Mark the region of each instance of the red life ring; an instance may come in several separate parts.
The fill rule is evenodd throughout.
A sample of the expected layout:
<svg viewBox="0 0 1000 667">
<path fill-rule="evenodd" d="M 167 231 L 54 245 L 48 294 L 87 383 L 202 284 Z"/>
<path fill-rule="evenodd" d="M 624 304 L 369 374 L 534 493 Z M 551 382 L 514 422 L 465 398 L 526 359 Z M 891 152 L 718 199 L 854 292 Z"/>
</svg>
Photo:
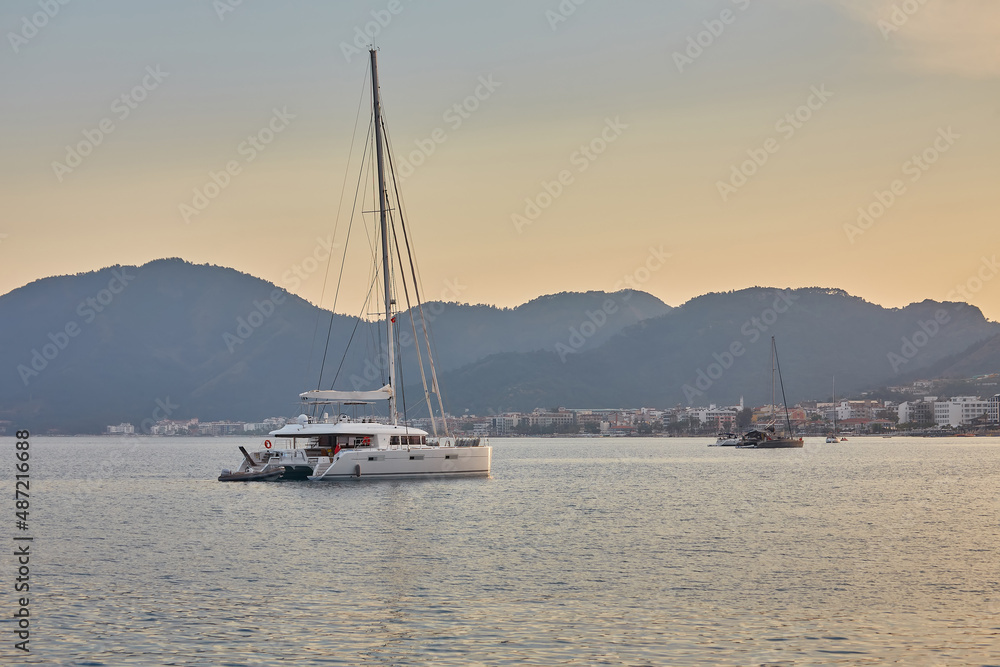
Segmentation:
<svg viewBox="0 0 1000 667">
<path fill-rule="evenodd" d="M 370 437 L 365 437 L 362 442 L 363 445 L 366 446 L 370 446 L 371 442 Z"/>
<path fill-rule="evenodd" d="M 270 449 L 272 446 L 272 444 L 270 440 L 265 440 L 264 444 L 265 448 Z"/>
</svg>

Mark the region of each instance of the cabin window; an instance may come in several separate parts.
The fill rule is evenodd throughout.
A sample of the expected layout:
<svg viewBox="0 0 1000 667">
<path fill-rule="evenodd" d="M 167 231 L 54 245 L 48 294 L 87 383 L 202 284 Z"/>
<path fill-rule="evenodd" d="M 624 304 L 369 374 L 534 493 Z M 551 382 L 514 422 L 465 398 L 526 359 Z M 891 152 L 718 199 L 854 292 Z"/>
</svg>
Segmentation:
<svg viewBox="0 0 1000 667">
<path fill-rule="evenodd" d="M 424 459 L 424 455 L 413 455 L 409 456 L 410 460 L 422 460 Z"/>
<path fill-rule="evenodd" d="M 391 446 L 400 444 L 400 437 L 398 436 L 391 436 L 390 439 L 390 444 Z"/>
</svg>

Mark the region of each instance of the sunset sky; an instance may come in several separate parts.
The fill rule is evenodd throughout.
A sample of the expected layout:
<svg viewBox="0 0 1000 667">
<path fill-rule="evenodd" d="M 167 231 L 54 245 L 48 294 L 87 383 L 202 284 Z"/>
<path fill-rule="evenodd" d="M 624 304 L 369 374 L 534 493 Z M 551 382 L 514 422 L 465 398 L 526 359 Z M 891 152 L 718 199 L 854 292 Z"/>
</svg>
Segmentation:
<svg viewBox="0 0 1000 667">
<path fill-rule="evenodd" d="M 293 268 L 322 255 L 336 218 L 367 66 L 366 33 L 376 33 L 382 92 L 397 166 L 408 168 L 402 191 L 417 246 L 425 297 L 513 306 L 549 292 L 620 289 L 625 279 L 674 306 L 703 293 L 755 286 L 834 286 L 891 308 L 926 299 L 970 300 L 992 319 L 1000 319 L 1000 159 L 1000 4 L 991 0 L 696 0 L 610 2 L 598 0 L 413 1 L 119 0 L 7 0 L 0 8 L 1 141 L 0 294 L 42 277 L 173 257 L 234 268 L 272 281 L 318 304 L 324 289 L 323 268 L 290 281 Z M 213 180 L 228 181 L 197 214 L 183 213 Z M 358 304 L 347 299 L 336 309 L 351 313 Z M 255 149 L 248 136 L 272 138 Z M 232 161 L 235 175 L 220 176 Z"/>
</svg>

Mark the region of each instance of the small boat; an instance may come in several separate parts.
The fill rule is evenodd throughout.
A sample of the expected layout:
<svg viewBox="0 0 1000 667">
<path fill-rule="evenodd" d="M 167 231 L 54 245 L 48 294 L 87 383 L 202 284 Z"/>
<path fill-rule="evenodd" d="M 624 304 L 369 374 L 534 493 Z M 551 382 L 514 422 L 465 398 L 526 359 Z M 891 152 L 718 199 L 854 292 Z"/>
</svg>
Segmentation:
<svg viewBox="0 0 1000 667">
<path fill-rule="evenodd" d="M 228 482 L 233 481 L 240 481 L 244 482 L 257 481 L 276 481 L 280 479 L 284 473 L 284 468 L 281 467 L 264 470 L 252 471 L 238 471 L 234 472 L 224 469 L 220 475 L 218 481 Z"/>
<path fill-rule="evenodd" d="M 742 443 L 741 437 L 733 433 L 719 433 L 716 442 L 708 445 L 713 447 L 718 446 L 736 446 Z"/>
<path fill-rule="evenodd" d="M 841 441 L 835 436 L 833 435 L 828 435 L 825 439 L 826 444 L 827 443 L 837 443 Z"/>
<path fill-rule="evenodd" d="M 282 457 L 269 458 L 259 457 L 256 461 L 243 446 L 238 447 L 244 457 L 240 467 L 235 471 L 227 469 L 223 469 L 217 480 L 222 482 L 235 481 L 272 481 L 302 479 L 306 479 L 313 470 L 307 465 L 305 470 L 297 469 L 294 464 L 286 466 L 279 463 Z"/>
</svg>

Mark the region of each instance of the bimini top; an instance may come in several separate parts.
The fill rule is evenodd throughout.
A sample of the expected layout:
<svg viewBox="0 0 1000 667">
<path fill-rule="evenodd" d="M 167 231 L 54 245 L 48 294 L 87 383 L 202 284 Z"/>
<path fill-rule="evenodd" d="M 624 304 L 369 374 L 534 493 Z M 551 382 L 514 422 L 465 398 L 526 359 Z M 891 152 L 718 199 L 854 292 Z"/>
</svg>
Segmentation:
<svg viewBox="0 0 1000 667">
<path fill-rule="evenodd" d="M 315 403 L 359 402 L 383 400 L 389 400 L 393 394 L 391 385 L 387 384 L 381 388 L 373 391 L 353 391 L 321 390 L 313 390 L 302 393 L 300 397 L 303 401 Z"/>
</svg>

